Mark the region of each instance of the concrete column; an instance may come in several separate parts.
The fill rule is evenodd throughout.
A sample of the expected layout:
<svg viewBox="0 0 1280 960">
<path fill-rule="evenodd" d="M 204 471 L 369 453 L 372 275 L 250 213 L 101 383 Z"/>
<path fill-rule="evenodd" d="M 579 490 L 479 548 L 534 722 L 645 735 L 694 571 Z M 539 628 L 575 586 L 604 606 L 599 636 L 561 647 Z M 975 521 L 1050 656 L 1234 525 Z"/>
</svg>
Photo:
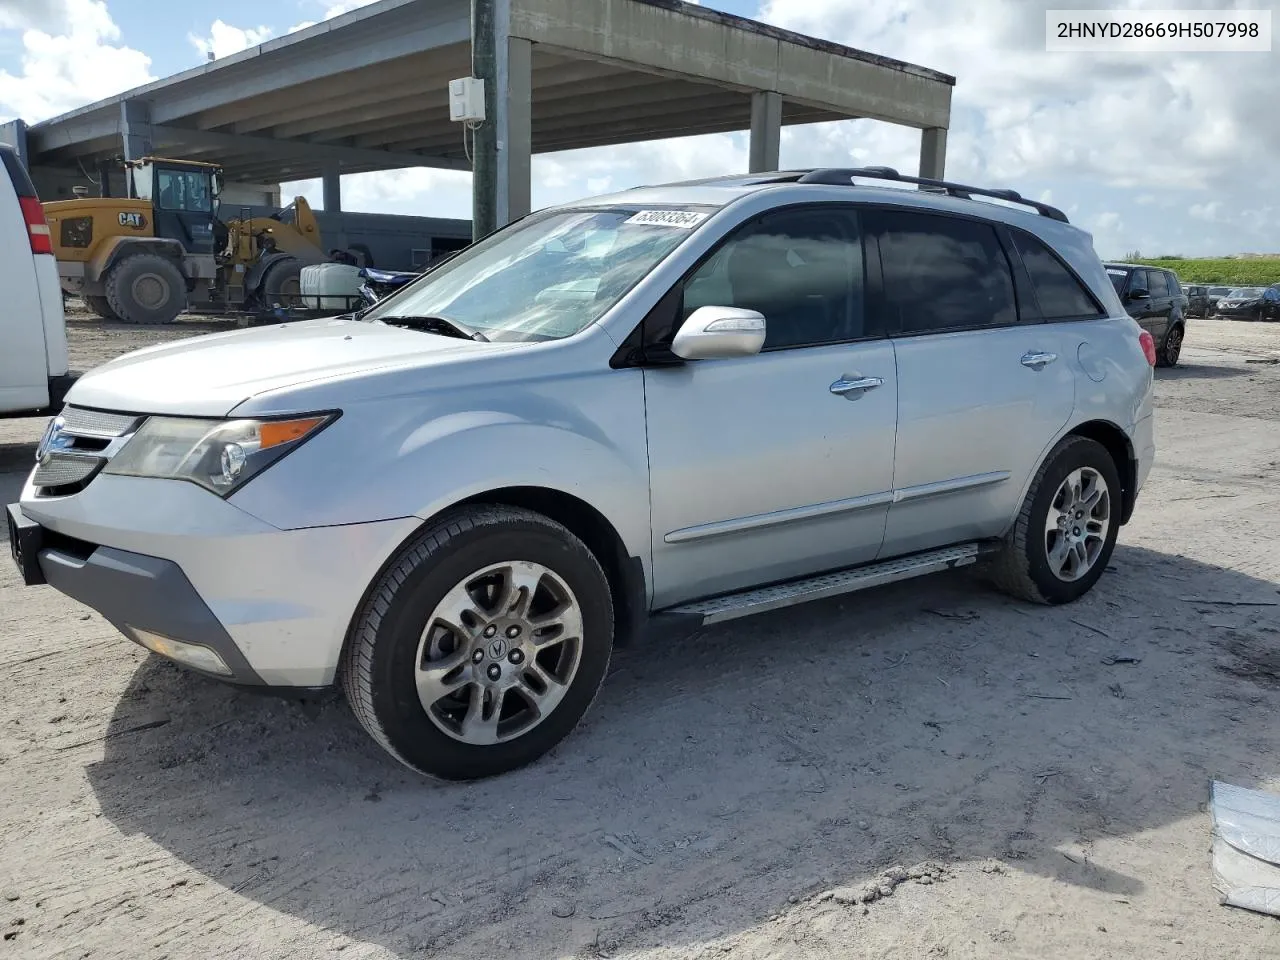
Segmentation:
<svg viewBox="0 0 1280 960">
<path fill-rule="evenodd" d="M 921 144 L 919 170 L 920 178 L 939 179 L 944 178 L 947 132 L 946 128 L 924 128 L 921 133 Z"/>
<path fill-rule="evenodd" d="M 326 213 L 341 213 L 341 191 L 340 164 L 335 161 L 329 161 L 323 166 L 322 181 L 323 208 Z"/>
<path fill-rule="evenodd" d="M 14 148 L 22 165 L 27 168 L 29 164 L 27 133 L 27 125 L 22 119 L 15 119 L 0 125 L 0 142 L 6 143 Z"/>
<path fill-rule="evenodd" d="M 153 154 L 151 115 L 149 102 L 140 100 L 126 100 L 121 102 L 121 122 L 120 127 L 123 144 L 123 153 L 126 160 L 137 160 Z"/>
<path fill-rule="evenodd" d="M 532 42 L 519 38 L 509 38 L 506 43 L 507 49 L 503 103 L 499 105 L 499 115 L 504 122 L 499 130 L 498 155 L 499 172 L 497 201 L 498 227 L 527 215 L 531 211 L 532 75 L 531 70 Z"/>
<path fill-rule="evenodd" d="M 497 194 L 499 180 L 498 160 L 501 120 L 499 114 L 501 101 L 505 99 L 500 93 L 505 66 L 499 64 L 499 55 L 505 62 L 507 55 L 506 32 L 500 29 L 498 22 L 499 7 L 505 5 L 504 0 L 471 0 L 471 32 L 472 76 L 484 81 L 485 119 L 472 133 L 473 210 L 472 215 L 473 239 L 478 240 L 498 227 Z"/>
<path fill-rule="evenodd" d="M 752 99 L 749 157 L 749 172 L 753 173 L 773 171 L 780 167 L 780 140 L 782 121 L 782 97 L 778 92 L 754 92 Z"/>
</svg>

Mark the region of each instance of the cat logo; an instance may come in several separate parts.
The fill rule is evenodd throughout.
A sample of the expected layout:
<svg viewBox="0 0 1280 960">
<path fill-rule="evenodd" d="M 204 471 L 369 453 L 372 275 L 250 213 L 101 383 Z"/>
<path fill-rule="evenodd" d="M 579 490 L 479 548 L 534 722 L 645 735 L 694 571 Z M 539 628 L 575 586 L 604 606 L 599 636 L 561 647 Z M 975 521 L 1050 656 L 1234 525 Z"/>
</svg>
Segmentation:
<svg viewBox="0 0 1280 960">
<path fill-rule="evenodd" d="M 127 227 L 135 229 L 144 229 L 147 225 L 147 219 L 142 213 L 136 212 L 121 212 L 119 215 L 119 225 L 123 227 Z"/>
</svg>

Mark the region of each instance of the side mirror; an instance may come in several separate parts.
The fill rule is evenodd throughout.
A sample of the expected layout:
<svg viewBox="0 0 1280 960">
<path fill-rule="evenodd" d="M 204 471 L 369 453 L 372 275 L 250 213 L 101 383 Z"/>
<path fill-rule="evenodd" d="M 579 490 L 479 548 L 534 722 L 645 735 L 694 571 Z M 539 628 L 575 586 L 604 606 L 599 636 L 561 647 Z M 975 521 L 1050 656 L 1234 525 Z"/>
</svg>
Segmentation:
<svg viewBox="0 0 1280 960">
<path fill-rule="evenodd" d="M 1150 296 L 1149 291 L 1143 288 L 1135 288 L 1129 292 L 1128 297 L 1129 300 L 1134 300 L 1149 299 Z"/>
<path fill-rule="evenodd" d="M 765 317 L 758 312 L 734 307 L 704 306 L 696 310 L 687 318 L 674 338 L 671 348 L 673 354 L 685 360 L 722 359 L 751 356 L 759 353 L 764 344 L 766 331 Z"/>
</svg>

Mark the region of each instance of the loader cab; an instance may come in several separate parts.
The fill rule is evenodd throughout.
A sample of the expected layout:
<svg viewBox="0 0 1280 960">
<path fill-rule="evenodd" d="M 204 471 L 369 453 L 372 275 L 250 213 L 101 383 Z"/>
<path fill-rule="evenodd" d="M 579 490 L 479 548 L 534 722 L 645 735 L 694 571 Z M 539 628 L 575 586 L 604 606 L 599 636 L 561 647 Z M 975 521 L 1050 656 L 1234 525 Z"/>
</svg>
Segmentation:
<svg viewBox="0 0 1280 960">
<path fill-rule="evenodd" d="M 215 165 L 196 162 L 146 158 L 126 164 L 130 198 L 150 201 L 153 207 L 154 236 L 178 240 L 189 254 L 216 254 L 215 227 L 217 216 L 217 197 L 220 190 L 221 170 Z"/>
</svg>

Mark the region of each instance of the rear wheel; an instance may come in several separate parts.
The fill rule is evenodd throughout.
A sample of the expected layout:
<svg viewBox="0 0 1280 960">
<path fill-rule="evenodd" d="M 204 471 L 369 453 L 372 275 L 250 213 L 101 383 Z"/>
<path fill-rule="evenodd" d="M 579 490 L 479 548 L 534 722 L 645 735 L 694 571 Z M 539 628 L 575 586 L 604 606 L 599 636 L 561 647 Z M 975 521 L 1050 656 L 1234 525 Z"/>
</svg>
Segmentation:
<svg viewBox="0 0 1280 960">
<path fill-rule="evenodd" d="M 1035 603 L 1060 604 L 1074 601 L 1088 592 L 1102 575 L 1113 552 L 1119 529 L 1122 489 L 1116 465 L 1106 448 L 1091 439 L 1075 436 L 1064 439 L 1046 459 L 1034 479 L 1012 531 L 992 567 L 996 585 L 1012 595 Z"/>
<path fill-rule="evenodd" d="M 91 311 L 102 319 L 109 321 L 118 322 L 119 318 L 111 307 L 107 297 L 103 296 L 84 295 L 82 298 L 86 305 Z"/>
<path fill-rule="evenodd" d="M 1165 340 L 1158 354 L 1157 365 L 1161 367 L 1173 367 L 1178 363 L 1184 339 L 1185 327 L 1181 324 L 1177 324 L 1170 327 L 1166 335 Z"/>
<path fill-rule="evenodd" d="M 571 732 L 592 702 L 607 670 L 613 643 L 613 609 L 608 581 L 596 558 L 571 531 L 541 515 L 505 506 L 466 507 L 440 519 L 408 546 L 375 585 L 351 637 L 341 670 L 346 695 L 359 721 L 380 745 L 404 764 L 421 773 L 448 780 L 478 779 L 511 770 L 536 760 Z"/>
<path fill-rule="evenodd" d="M 187 306 L 186 280 L 172 259 L 151 253 L 137 253 L 122 259 L 110 271 L 105 281 L 106 297 L 110 308 L 122 322 L 148 325 L 171 323 Z"/>
</svg>

